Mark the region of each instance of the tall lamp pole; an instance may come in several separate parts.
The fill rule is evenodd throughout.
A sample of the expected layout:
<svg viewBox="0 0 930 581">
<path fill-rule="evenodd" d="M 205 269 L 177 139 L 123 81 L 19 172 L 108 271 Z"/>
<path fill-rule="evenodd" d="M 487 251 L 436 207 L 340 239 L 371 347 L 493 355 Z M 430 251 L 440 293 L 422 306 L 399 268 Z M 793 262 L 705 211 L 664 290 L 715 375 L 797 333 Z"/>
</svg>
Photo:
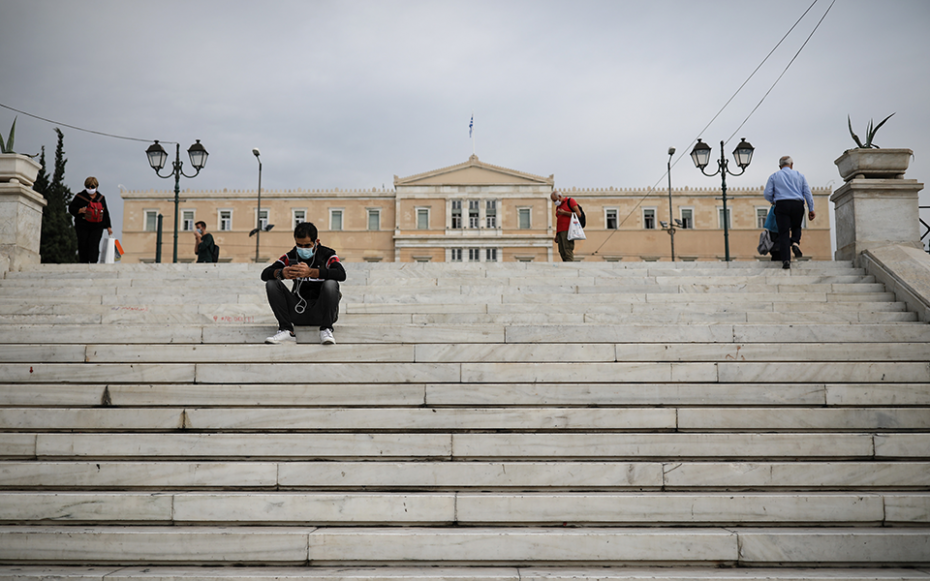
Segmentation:
<svg viewBox="0 0 930 581">
<path fill-rule="evenodd" d="M 726 188 L 726 175 L 739 176 L 743 174 L 751 161 L 754 149 L 750 143 L 746 142 L 745 138 L 741 138 L 741 142 L 737 146 L 733 153 L 734 159 L 741 170 L 738 174 L 729 170 L 727 166 L 728 162 L 724 153 L 724 141 L 720 141 L 720 158 L 718 162 L 718 170 L 712 174 L 707 174 L 704 170 L 710 160 L 711 147 L 699 138 L 690 155 L 695 165 L 705 176 L 712 177 L 720 173 L 722 182 L 723 223 L 725 247 L 725 260 L 730 261 Z"/>
<path fill-rule="evenodd" d="M 161 175 L 160 171 L 166 164 L 168 155 L 157 140 L 146 150 L 148 161 L 158 177 L 165 178 L 175 177 L 174 196 L 174 217 L 173 264 L 177 262 L 179 214 L 179 182 L 182 175 L 188 178 L 196 177 L 206 164 L 208 153 L 198 139 L 188 150 L 191 163 L 196 172 L 192 175 L 184 174 L 182 170 L 183 164 L 180 160 L 180 145 L 176 142 L 176 158 L 173 163 L 172 172 L 167 175 Z"/>
<path fill-rule="evenodd" d="M 673 216 L 672 198 L 671 177 L 671 160 L 676 150 L 673 146 L 668 149 L 669 156 L 667 169 L 668 179 L 669 216 L 669 230 L 671 250 L 671 261 L 675 263 L 675 247 L 674 242 L 675 230 L 675 222 Z"/>
<path fill-rule="evenodd" d="M 255 262 L 258 263 L 260 259 L 259 255 L 260 241 L 260 233 L 262 229 L 261 218 L 261 187 L 262 165 L 260 157 L 260 150 L 257 148 L 253 148 L 252 152 L 259 164 L 258 183 L 258 194 L 257 203 L 258 207 L 257 214 L 256 237 L 256 247 Z"/>
</svg>

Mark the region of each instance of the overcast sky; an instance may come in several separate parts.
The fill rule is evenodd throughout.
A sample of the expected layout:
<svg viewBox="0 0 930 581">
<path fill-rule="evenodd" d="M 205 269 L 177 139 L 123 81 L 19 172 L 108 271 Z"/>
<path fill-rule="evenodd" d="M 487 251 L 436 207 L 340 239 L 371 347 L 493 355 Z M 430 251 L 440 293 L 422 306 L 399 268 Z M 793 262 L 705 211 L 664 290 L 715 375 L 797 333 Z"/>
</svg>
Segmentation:
<svg viewBox="0 0 930 581">
<path fill-rule="evenodd" d="M 824 21 L 784 76 L 726 147 L 728 157 L 742 136 L 757 148 L 746 175 L 728 180 L 730 187 L 762 186 L 782 155 L 791 155 L 812 186 L 842 185 L 833 161 L 853 144 L 847 129 L 847 113 L 861 137 L 869 120 L 895 113 L 875 138 L 879 146 L 911 148 L 916 153 L 906 177 L 930 183 L 930 0 L 834 0 L 793 0 L 770 1 L 720 0 L 507 1 L 503 0 L 252 1 L 0 0 L 0 103 L 65 124 L 140 139 L 180 142 L 186 170 L 190 169 L 185 150 L 198 138 L 211 154 L 206 168 L 193 180 L 182 178 L 182 189 L 256 189 L 258 167 L 251 148 L 262 149 L 263 189 L 391 187 L 394 174 L 406 176 L 466 161 L 473 149 L 467 126 L 473 113 L 476 153 L 482 161 L 540 175 L 555 175 L 556 187 L 664 187 L 668 146 L 686 156 L 672 169 L 672 186 L 719 187 L 719 178 L 702 177 L 686 155 L 700 136 L 718 152 L 781 74 L 826 12 Z M 96 175 L 117 216 L 119 184 L 130 190 L 172 189 L 173 181 L 156 178 L 143 153 L 150 143 L 109 138 L 64 127 L 68 185 L 78 192 L 86 175 Z M 51 166 L 55 147 L 54 124 L 18 114 L 16 150 L 35 154 L 43 144 Z M 701 131 L 811 4 L 813 8 L 709 129 Z M 0 107 L 0 134 L 6 135 L 16 113 Z"/>
</svg>

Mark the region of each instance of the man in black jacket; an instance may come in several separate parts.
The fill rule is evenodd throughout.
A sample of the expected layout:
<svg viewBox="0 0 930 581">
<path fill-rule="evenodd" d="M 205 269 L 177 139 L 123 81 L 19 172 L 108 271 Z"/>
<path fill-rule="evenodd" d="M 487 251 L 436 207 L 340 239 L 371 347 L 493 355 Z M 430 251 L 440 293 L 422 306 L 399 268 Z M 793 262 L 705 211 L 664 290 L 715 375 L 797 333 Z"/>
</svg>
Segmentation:
<svg viewBox="0 0 930 581">
<path fill-rule="evenodd" d="M 278 322 L 278 332 L 265 340 L 266 343 L 277 344 L 296 341 L 293 329 L 295 325 L 320 326 L 321 345 L 334 345 L 333 326 L 338 317 L 340 295 L 338 282 L 345 281 L 346 273 L 334 250 L 320 244 L 317 228 L 311 223 L 305 222 L 297 225 L 294 231 L 295 247 L 261 272 L 261 279 L 266 282 L 266 291 L 270 305 Z M 283 284 L 284 279 L 294 281 L 290 290 Z"/>
</svg>

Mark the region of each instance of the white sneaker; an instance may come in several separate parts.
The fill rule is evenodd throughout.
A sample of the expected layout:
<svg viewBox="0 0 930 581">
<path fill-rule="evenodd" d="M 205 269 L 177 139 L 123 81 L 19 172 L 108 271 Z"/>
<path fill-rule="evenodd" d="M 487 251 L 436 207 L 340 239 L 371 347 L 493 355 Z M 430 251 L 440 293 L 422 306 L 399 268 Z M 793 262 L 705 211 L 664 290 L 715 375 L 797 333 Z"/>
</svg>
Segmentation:
<svg viewBox="0 0 930 581">
<path fill-rule="evenodd" d="M 296 343 L 296 338 L 290 331 L 286 330 L 280 330 L 273 336 L 265 339 L 265 343 L 270 344 L 279 344 L 287 342 L 292 342 Z"/>
<path fill-rule="evenodd" d="M 322 345 L 332 345 L 336 343 L 331 329 L 320 329 L 320 339 Z"/>
</svg>

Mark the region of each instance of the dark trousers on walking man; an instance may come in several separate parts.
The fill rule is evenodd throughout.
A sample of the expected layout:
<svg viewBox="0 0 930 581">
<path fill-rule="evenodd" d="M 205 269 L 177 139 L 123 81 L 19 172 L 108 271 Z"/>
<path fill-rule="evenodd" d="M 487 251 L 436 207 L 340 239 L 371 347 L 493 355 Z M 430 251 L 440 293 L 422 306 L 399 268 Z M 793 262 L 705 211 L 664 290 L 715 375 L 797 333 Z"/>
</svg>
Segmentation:
<svg viewBox="0 0 930 581">
<path fill-rule="evenodd" d="M 799 245 L 802 233 L 802 227 L 805 211 L 804 200 L 779 200 L 775 202 L 774 211 L 776 221 L 778 228 L 778 242 L 777 246 L 781 260 L 791 262 L 792 246 Z M 799 247 L 795 254 L 800 258 L 801 254 Z"/>
</svg>

